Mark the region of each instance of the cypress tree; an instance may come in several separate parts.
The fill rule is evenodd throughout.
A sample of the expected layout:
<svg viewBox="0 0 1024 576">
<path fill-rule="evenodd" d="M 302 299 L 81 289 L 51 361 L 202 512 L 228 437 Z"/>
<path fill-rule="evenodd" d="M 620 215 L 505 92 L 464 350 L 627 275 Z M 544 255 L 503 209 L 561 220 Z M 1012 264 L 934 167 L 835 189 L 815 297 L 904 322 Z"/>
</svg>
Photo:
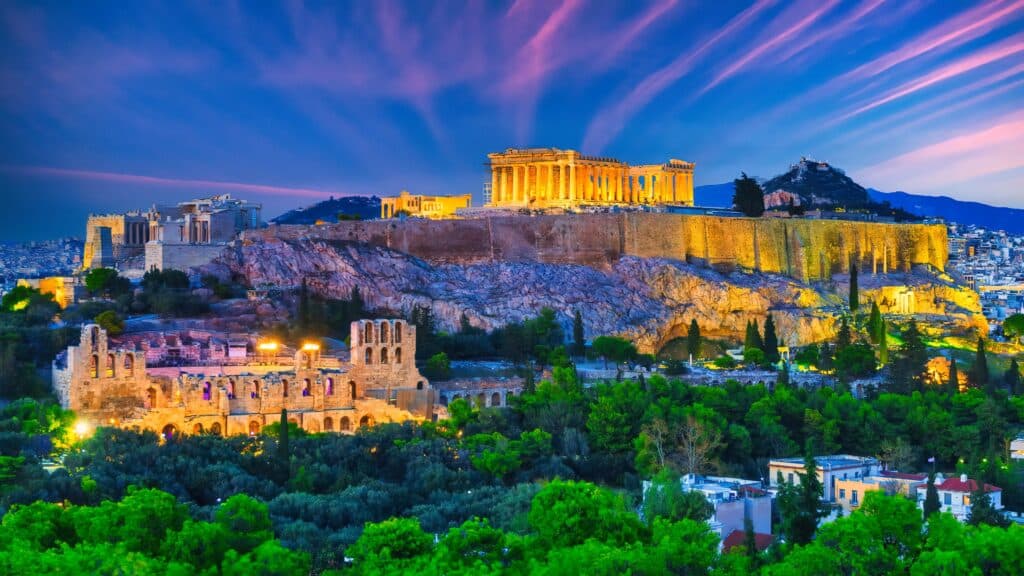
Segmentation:
<svg viewBox="0 0 1024 576">
<path fill-rule="evenodd" d="M 1020 369 L 1016 358 L 1013 358 L 1005 376 L 1005 383 L 1010 394 L 1015 395 L 1019 394 L 1020 379 L 1021 381 Z"/>
<path fill-rule="evenodd" d="M 935 484 L 935 474 L 933 472 L 929 474 L 927 485 L 926 498 L 923 505 L 923 517 L 926 522 L 932 514 L 941 511 L 941 506 Z"/>
<path fill-rule="evenodd" d="M 769 314 L 766 320 L 765 326 L 764 343 L 765 359 L 769 362 L 774 364 L 778 362 L 780 358 L 778 347 L 778 343 L 773 316 Z"/>
<path fill-rule="evenodd" d="M 701 338 L 699 326 L 696 319 L 692 319 L 690 325 L 687 335 L 687 353 L 693 358 L 697 358 L 700 356 L 701 346 Z"/>
<path fill-rule="evenodd" d="M 856 312 L 859 306 L 858 270 L 857 269 L 856 263 L 851 263 L 850 274 L 849 297 L 849 306 L 852 312 Z"/>
<path fill-rule="evenodd" d="M 952 358 L 950 365 L 950 374 L 947 386 L 947 392 L 951 395 L 956 395 L 959 391 L 959 376 L 956 358 Z"/>
<path fill-rule="evenodd" d="M 744 344 L 744 349 L 755 348 L 764 351 L 764 342 L 761 336 L 759 327 L 756 320 L 749 320 L 747 327 L 747 331 Z"/>
<path fill-rule="evenodd" d="M 879 323 L 878 337 L 879 339 L 878 343 L 879 351 L 879 363 L 882 365 L 887 365 L 889 360 L 889 354 L 887 340 L 887 332 L 885 318 L 880 318 Z"/>
<path fill-rule="evenodd" d="M 976 355 L 974 364 L 971 370 L 971 375 L 972 385 L 976 388 L 986 388 L 987 391 L 992 392 L 989 388 L 990 378 L 985 349 L 985 343 L 983 338 L 979 337 L 976 349 Z"/>
<path fill-rule="evenodd" d="M 868 328 L 869 336 L 872 342 L 877 345 L 880 341 L 881 336 L 880 334 L 882 327 L 882 320 L 879 308 L 876 301 L 872 301 L 872 305 L 867 326 Z"/>
<path fill-rule="evenodd" d="M 364 308 L 365 306 L 361 294 L 357 285 L 354 285 L 351 291 L 349 301 L 349 306 L 350 321 L 359 320 L 361 319 L 364 313 Z"/>
<path fill-rule="evenodd" d="M 747 176 L 744 171 L 739 178 L 734 180 L 734 188 L 733 205 L 747 216 L 752 217 L 758 217 L 762 215 L 764 211 L 764 194 L 763 190 L 756 180 Z"/>
<path fill-rule="evenodd" d="M 280 423 L 277 455 L 278 463 L 281 468 L 283 477 L 287 480 L 289 473 L 290 458 L 289 435 L 289 426 L 287 414 L 287 410 L 282 408 L 280 416 Z"/>
<path fill-rule="evenodd" d="M 842 316 L 840 328 L 837 335 L 836 350 L 837 354 L 852 344 L 852 336 L 847 317 Z"/>
<path fill-rule="evenodd" d="M 581 313 L 579 309 L 577 309 L 574 314 L 573 333 L 574 340 L 573 347 L 573 354 L 579 357 L 585 355 L 585 338 L 583 321 Z"/>
</svg>

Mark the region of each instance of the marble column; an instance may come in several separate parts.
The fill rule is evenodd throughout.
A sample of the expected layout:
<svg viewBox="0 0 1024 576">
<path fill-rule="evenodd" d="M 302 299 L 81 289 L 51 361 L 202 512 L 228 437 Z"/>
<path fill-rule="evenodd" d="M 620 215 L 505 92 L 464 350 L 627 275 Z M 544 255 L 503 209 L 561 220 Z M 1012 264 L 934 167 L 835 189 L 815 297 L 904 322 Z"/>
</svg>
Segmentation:
<svg viewBox="0 0 1024 576">
<path fill-rule="evenodd" d="M 550 200 L 554 198 L 554 172 L 555 164 L 548 163 L 546 167 L 547 171 L 547 186 L 545 192 L 545 199 Z"/>
<path fill-rule="evenodd" d="M 498 203 L 500 199 L 499 178 L 498 169 L 492 166 L 492 175 L 491 198 L 491 203 L 494 204 Z"/>
<path fill-rule="evenodd" d="M 517 166 L 512 166 L 512 200 L 517 203 L 521 201 L 520 192 L 520 186 L 519 188 L 520 177 L 519 173 L 521 167 Z"/>
</svg>

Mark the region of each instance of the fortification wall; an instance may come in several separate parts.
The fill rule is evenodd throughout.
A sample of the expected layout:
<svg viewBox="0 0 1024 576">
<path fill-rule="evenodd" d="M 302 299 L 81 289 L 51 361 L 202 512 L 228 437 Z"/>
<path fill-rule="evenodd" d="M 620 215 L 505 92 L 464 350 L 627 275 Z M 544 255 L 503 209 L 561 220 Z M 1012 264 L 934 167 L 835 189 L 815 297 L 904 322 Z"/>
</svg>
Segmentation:
<svg viewBox="0 0 1024 576">
<path fill-rule="evenodd" d="M 625 255 L 679 259 L 695 263 L 786 275 L 805 282 L 829 279 L 833 273 L 848 272 L 850 262 L 857 262 L 863 272 L 907 271 L 913 265 L 927 265 L 944 271 L 948 251 L 945 225 L 899 224 L 829 220 L 729 218 L 716 216 L 638 213 L 490 217 L 460 220 L 403 220 L 346 222 L 317 226 L 275 226 L 245 233 L 245 238 L 316 238 L 334 241 L 355 241 L 388 247 L 434 263 L 476 263 L 500 261 L 571 263 L 606 268 Z"/>
</svg>

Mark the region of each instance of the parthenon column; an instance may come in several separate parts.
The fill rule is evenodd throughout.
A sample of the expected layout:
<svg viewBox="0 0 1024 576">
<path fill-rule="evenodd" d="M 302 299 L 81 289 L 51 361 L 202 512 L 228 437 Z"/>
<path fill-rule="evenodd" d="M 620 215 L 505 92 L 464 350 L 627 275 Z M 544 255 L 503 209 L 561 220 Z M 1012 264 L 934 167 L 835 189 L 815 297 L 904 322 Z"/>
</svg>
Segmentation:
<svg viewBox="0 0 1024 576">
<path fill-rule="evenodd" d="M 550 163 L 546 165 L 547 177 L 547 184 L 545 192 L 545 199 L 550 200 L 554 198 L 554 171 L 555 165 Z"/>
<path fill-rule="evenodd" d="M 520 176 L 519 174 L 520 170 L 520 166 L 512 166 L 512 202 L 518 202 L 521 200 L 519 183 L 520 181 Z"/>
<path fill-rule="evenodd" d="M 500 201 L 499 180 L 497 168 L 493 167 L 492 168 L 491 198 L 491 203 L 494 204 Z"/>
</svg>

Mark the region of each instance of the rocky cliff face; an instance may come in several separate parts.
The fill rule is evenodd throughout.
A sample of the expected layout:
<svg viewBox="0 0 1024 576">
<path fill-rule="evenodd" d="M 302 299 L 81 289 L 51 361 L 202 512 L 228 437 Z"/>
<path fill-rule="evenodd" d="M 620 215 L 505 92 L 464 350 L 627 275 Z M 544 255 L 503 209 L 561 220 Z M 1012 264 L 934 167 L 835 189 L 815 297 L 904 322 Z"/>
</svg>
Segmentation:
<svg viewBox="0 0 1024 576">
<path fill-rule="evenodd" d="M 346 298 L 356 284 L 370 306 L 406 313 L 417 305 L 430 306 L 445 328 L 455 329 L 463 312 L 475 326 L 489 329 L 533 316 L 545 305 L 555 309 L 569 333 L 574 310 L 582 310 L 588 338 L 603 334 L 621 334 L 635 339 L 641 351 L 653 352 L 675 337 L 684 335 L 691 319 L 696 318 L 704 334 L 714 337 L 741 337 L 748 318 L 762 319 L 769 311 L 775 316 L 782 342 L 795 346 L 832 338 L 844 291 L 835 292 L 837 284 L 806 284 L 778 274 L 725 273 L 673 259 L 624 255 L 603 266 L 537 261 L 480 261 L 468 263 L 429 262 L 386 247 L 364 242 L 310 238 L 282 238 L 266 234 L 251 237 L 205 270 L 219 275 L 240 274 L 252 285 L 271 284 L 283 287 L 297 286 L 305 278 L 310 289 L 327 297 Z M 977 301 L 963 295 L 964 290 L 929 273 L 918 270 L 908 273 L 860 274 L 863 293 L 904 290 L 908 284 L 921 293 L 929 312 L 944 315 L 963 329 L 976 324 Z"/>
</svg>

